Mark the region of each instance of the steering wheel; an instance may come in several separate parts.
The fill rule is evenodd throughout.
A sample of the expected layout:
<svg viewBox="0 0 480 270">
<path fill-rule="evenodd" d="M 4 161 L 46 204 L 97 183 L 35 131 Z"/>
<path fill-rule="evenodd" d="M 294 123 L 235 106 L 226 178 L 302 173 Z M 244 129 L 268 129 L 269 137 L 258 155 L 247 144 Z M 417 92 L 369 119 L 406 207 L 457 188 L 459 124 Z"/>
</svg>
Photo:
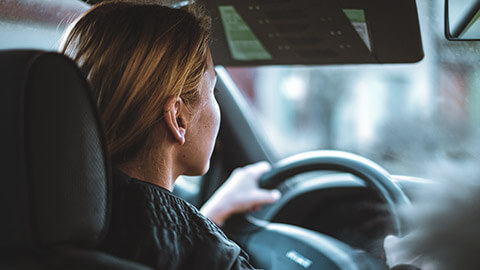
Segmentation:
<svg viewBox="0 0 480 270">
<path fill-rule="evenodd" d="M 266 269 L 388 269 L 383 261 L 357 250 L 338 240 L 318 232 L 291 225 L 274 223 L 259 219 L 247 214 L 241 214 L 231 218 L 225 223 L 224 228 L 228 235 L 242 247 L 249 255 L 255 266 Z M 350 173 L 362 179 L 368 187 L 372 188 L 385 201 L 392 218 L 393 225 L 397 235 L 402 237 L 403 231 L 398 209 L 402 206 L 411 203 L 403 192 L 392 180 L 387 171 L 372 161 L 351 153 L 339 151 L 324 150 L 304 153 L 292 156 L 281 161 L 274 165 L 272 170 L 266 173 L 260 178 L 259 183 L 262 188 L 273 189 L 295 175 L 310 171 L 326 170 Z"/>
</svg>

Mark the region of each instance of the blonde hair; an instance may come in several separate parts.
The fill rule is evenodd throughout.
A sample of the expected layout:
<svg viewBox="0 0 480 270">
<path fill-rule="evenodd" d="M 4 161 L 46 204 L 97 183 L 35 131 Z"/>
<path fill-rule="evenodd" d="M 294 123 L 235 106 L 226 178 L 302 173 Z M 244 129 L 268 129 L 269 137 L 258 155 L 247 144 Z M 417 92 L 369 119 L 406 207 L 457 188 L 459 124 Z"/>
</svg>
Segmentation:
<svg viewBox="0 0 480 270">
<path fill-rule="evenodd" d="M 195 102 L 199 95 L 198 90 L 201 79 L 207 67 L 210 19 L 200 13 L 196 6 L 187 10 L 176 9 L 154 4 L 143 4 L 114 1 L 96 5 L 80 18 L 66 36 L 61 51 L 75 61 L 87 77 L 97 98 L 99 108 L 104 122 L 110 156 L 114 165 L 122 164 L 131 160 L 148 147 L 147 140 L 156 123 L 164 116 L 163 107 L 167 99 L 173 96 L 182 98 L 186 104 Z"/>
</svg>

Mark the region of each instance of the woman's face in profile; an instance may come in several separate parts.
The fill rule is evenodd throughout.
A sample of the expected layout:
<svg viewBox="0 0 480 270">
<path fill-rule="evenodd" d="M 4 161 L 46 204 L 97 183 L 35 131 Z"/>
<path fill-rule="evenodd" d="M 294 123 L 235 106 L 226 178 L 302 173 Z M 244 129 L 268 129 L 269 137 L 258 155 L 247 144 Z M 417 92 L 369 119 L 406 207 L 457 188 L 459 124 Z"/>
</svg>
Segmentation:
<svg viewBox="0 0 480 270">
<path fill-rule="evenodd" d="M 187 175 L 203 175 L 208 171 L 210 159 L 218 132 L 220 124 L 220 110 L 214 94 L 214 89 L 217 78 L 210 51 L 208 51 L 207 62 L 208 67 L 201 80 L 199 88 L 199 99 L 196 105 L 193 109 L 195 115 L 190 127 L 186 135 L 186 142 L 184 146 L 189 148 L 188 149 L 191 170 L 186 172 Z"/>
</svg>

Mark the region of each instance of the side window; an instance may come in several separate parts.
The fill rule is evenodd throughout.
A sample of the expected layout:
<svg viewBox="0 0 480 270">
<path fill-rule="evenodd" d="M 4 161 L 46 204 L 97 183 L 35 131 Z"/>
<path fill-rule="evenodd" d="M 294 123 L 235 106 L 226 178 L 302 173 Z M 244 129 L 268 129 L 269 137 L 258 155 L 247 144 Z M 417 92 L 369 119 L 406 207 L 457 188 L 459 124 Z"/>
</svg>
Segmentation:
<svg viewBox="0 0 480 270">
<path fill-rule="evenodd" d="M 0 49 L 33 49 L 56 50 L 59 44 L 59 40 L 66 26 L 80 14 L 88 8 L 88 5 L 80 1 L 58 0 L 4 0 L 0 2 Z"/>
</svg>

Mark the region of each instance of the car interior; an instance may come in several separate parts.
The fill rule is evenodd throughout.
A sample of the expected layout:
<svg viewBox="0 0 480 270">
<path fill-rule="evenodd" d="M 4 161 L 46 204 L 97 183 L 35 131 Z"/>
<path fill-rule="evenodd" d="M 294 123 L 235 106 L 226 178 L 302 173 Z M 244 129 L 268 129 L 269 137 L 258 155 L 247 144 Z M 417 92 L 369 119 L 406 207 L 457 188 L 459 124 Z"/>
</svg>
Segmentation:
<svg viewBox="0 0 480 270">
<path fill-rule="evenodd" d="M 448 0 L 405 0 L 401 1 L 369 0 L 354 1 L 348 0 L 199 0 L 206 7 L 214 25 L 211 48 L 217 74 L 216 96 L 222 112 L 222 120 L 209 171 L 203 176 L 178 178 L 174 191 L 176 195 L 200 208 L 235 168 L 263 160 L 273 163 L 272 170 L 261 177 L 259 185 L 267 189 L 277 188 L 283 193 L 280 200 L 259 210 L 230 218 L 222 229 L 247 252 L 253 265 L 262 269 L 387 269 L 382 239 L 389 234 L 401 236 L 407 232 L 400 213 L 402 207 L 415 201 L 415 192 L 434 184 L 447 170 L 466 171 L 475 166 L 480 122 L 480 69 L 477 65 L 480 35 L 480 1 Z M 107 157 L 102 124 L 87 81 L 72 61 L 56 52 L 62 32 L 79 15 L 100 1 L 62 0 L 0 0 L 0 62 L 2 137 L 1 165 L 4 176 L 0 207 L 3 218 L 0 269 L 151 269 L 97 250 L 108 228 L 111 196 L 110 162 Z M 180 8 L 189 2 L 170 0 L 161 3 Z"/>
</svg>

